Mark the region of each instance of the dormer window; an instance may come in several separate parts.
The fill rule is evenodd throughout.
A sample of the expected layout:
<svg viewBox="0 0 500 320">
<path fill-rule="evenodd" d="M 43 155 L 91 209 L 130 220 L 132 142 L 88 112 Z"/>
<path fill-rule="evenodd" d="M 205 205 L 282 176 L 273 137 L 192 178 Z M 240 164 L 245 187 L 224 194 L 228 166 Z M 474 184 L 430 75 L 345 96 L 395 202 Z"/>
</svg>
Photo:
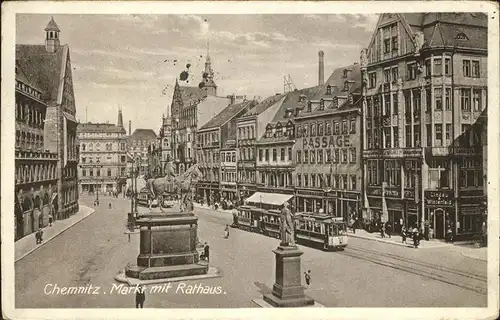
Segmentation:
<svg viewBox="0 0 500 320">
<path fill-rule="evenodd" d="M 343 91 L 348 91 L 350 90 L 350 86 L 348 81 L 345 81 L 344 84 Z"/>
<path fill-rule="evenodd" d="M 331 95 L 331 85 L 327 85 L 327 89 L 326 93 L 327 95 Z"/>
<path fill-rule="evenodd" d="M 320 103 L 319 110 L 322 111 L 324 110 L 324 100 L 322 99 L 321 98 Z"/>
<path fill-rule="evenodd" d="M 333 100 L 332 104 L 333 108 L 338 108 L 339 104 L 338 101 L 338 97 L 334 97 Z"/>
<path fill-rule="evenodd" d="M 307 105 L 307 112 L 311 112 L 312 107 L 312 103 L 310 100 Z"/>
<path fill-rule="evenodd" d="M 456 39 L 459 40 L 469 40 L 469 39 L 465 33 L 461 32 L 457 34 Z"/>
<path fill-rule="evenodd" d="M 349 104 L 353 104 L 353 95 L 351 94 L 349 94 L 348 98 L 348 102 Z"/>
</svg>

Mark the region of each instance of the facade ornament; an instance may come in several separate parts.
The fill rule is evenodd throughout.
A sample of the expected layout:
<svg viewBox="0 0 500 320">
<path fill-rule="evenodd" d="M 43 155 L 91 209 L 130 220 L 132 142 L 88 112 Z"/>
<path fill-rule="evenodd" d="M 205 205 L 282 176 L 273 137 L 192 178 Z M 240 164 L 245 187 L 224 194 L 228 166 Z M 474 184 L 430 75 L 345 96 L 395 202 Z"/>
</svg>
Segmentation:
<svg viewBox="0 0 500 320">
<path fill-rule="evenodd" d="M 360 56 L 360 66 L 362 67 L 366 67 L 367 65 L 367 51 L 369 51 L 365 48 L 364 47 L 361 51 Z"/>
</svg>

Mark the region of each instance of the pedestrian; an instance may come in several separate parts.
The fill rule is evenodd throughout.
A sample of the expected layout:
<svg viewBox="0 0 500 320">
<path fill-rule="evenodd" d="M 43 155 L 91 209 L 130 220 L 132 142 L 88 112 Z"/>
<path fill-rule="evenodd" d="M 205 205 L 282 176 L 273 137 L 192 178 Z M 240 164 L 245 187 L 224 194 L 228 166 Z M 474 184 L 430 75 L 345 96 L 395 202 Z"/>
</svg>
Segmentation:
<svg viewBox="0 0 500 320">
<path fill-rule="evenodd" d="M 406 240 L 407 235 L 406 234 L 406 230 L 404 226 L 403 226 L 401 230 L 402 243 L 406 244 L 407 243 Z"/>
<path fill-rule="evenodd" d="M 308 270 L 307 274 L 305 271 L 304 273 L 305 281 L 307 286 L 309 286 L 311 282 L 311 270 Z"/>
<path fill-rule="evenodd" d="M 417 248 L 418 248 L 418 247 L 420 243 L 420 235 L 421 237 L 419 230 L 415 228 L 414 230 L 413 239 L 414 247 Z"/>
<path fill-rule="evenodd" d="M 384 223 L 382 223 L 381 228 L 381 238 L 385 238 L 385 234 L 386 228 Z"/>
<path fill-rule="evenodd" d="M 224 238 L 227 239 L 229 238 L 229 227 L 227 224 L 224 231 Z"/>
<path fill-rule="evenodd" d="M 136 289 L 136 295 L 135 300 L 136 298 L 136 308 L 143 308 L 143 307 L 145 300 L 145 286 L 143 285 L 139 285 Z"/>
<path fill-rule="evenodd" d="M 109 209 L 113 208 L 112 207 L 111 201 L 109 204 Z"/>
<path fill-rule="evenodd" d="M 392 227 L 391 223 L 387 222 L 386 231 L 388 237 L 391 238 L 392 228 Z"/>
<path fill-rule="evenodd" d="M 35 235 L 36 239 L 36 244 L 41 244 L 43 241 L 43 232 L 41 228 L 39 228 Z"/>
<path fill-rule="evenodd" d="M 209 261 L 209 246 L 207 242 L 205 242 L 204 247 L 204 253 L 203 255 L 205 260 Z"/>
<path fill-rule="evenodd" d="M 453 232 L 451 226 L 448 226 L 447 232 L 446 237 L 447 235 L 447 241 L 453 243 L 454 241 L 453 236 Z"/>
<path fill-rule="evenodd" d="M 50 212 L 48 216 L 49 222 L 49 226 L 52 226 L 53 221 L 53 217 L 51 213 Z"/>
</svg>

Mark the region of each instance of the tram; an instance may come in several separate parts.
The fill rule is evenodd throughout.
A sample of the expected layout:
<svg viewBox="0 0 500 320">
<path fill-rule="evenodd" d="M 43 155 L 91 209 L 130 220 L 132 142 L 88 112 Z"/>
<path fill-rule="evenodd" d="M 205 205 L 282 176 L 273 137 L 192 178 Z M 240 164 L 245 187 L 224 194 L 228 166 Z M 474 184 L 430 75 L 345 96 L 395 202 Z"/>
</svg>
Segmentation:
<svg viewBox="0 0 500 320">
<path fill-rule="evenodd" d="M 336 250 L 342 250 L 346 247 L 348 242 L 347 233 L 347 227 L 342 217 L 333 217 L 328 215 L 302 212 L 295 214 L 295 236 L 297 242 L 308 246 L 320 248 L 327 251 Z"/>
<path fill-rule="evenodd" d="M 147 190 L 143 189 L 137 195 L 137 205 L 145 207 L 148 207 L 150 198 L 149 194 Z"/>
<path fill-rule="evenodd" d="M 300 212 L 295 215 L 295 242 L 308 246 L 329 251 L 336 250 L 341 250 L 347 246 L 347 228 L 346 224 L 341 217 L 333 217 L 328 215 Z M 260 208 L 247 205 L 243 205 L 237 208 L 237 212 L 234 217 L 232 226 L 246 231 L 260 233 L 267 236 L 280 239 L 281 211 L 274 209 L 267 210 Z"/>
</svg>

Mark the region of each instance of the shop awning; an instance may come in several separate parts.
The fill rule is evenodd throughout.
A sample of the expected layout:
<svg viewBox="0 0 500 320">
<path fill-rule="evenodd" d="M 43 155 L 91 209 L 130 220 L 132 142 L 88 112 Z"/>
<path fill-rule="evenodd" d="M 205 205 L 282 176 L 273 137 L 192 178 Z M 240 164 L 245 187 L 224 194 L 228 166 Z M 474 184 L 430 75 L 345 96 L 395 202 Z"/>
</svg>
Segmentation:
<svg viewBox="0 0 500 320">
<path fill-rule="evenodd" d="M 256 203 L 260 203 L 273 205 L 277 205 L 277 206 L 281 205 L 292 198 L 293 196 L 294 195 L 285 194 L 271 193 L 255 192 L 253 195 L 246 199 L 246 202 Z"/>
</svg>

